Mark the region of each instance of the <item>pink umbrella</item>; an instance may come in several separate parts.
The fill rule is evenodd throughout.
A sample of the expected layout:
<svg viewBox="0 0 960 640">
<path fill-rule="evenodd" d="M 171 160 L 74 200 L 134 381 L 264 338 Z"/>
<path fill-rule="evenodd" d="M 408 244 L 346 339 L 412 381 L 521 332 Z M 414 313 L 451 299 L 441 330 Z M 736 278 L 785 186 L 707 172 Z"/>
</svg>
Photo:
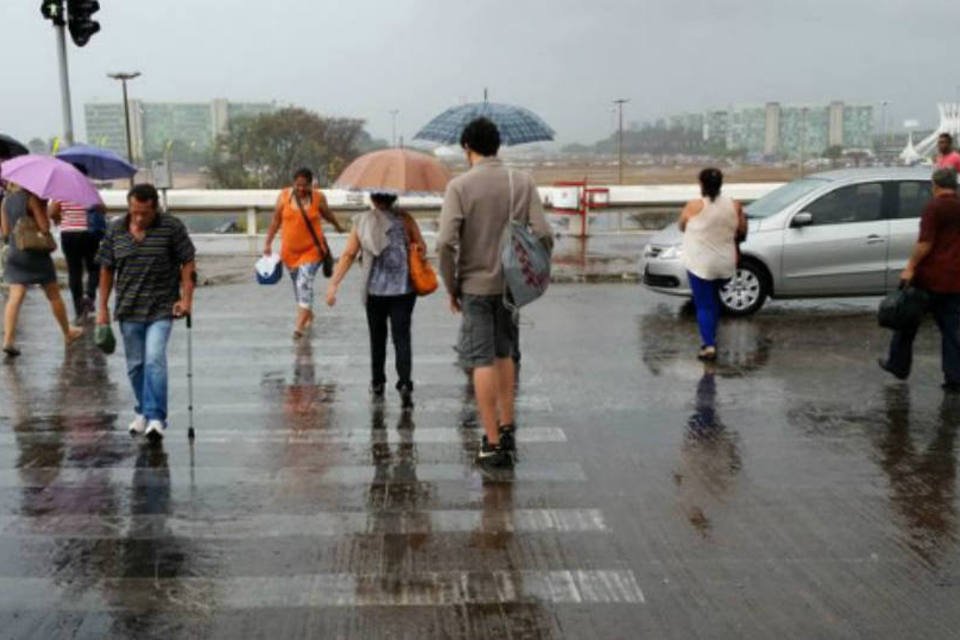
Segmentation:
<svg viewBox="0 0 960 640">
<path fill-rule="evenodd" d="M 443 192 L 450 177 L 449 171 L 432 156 L 404 149 L 387 149 L 366 154 L 353 161 L 342 173 L 335 183 L 337 188 L 373 191 L 385 191 L 399 194 Z"/>
<path fill-rule="evenodd" d="M 92 182 L 72 165 L 53 157 L 28 154 L 8 160 L 0 164 L 0 179 L 14 183 L 41 198 L 72 202 L 84 206 L 90 206 L 104 204 Z"/>
</svg>

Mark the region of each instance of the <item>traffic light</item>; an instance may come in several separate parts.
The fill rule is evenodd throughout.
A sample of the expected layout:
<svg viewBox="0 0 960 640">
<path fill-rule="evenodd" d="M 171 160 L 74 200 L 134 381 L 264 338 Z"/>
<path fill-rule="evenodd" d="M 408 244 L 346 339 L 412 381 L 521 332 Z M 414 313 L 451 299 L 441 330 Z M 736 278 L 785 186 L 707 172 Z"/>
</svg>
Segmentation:
<svg viewBox="0 0 960 640">
<path fill-rule="evenodd" d="M 85 46 L 91 37 L 100 30 L 100 23 L 92 19 L 92 15 L 101 9 L 98 0 L 67 0 L 68 26 L 72 40 L 79 47 Z"/>
<path fill-rule="evenodd" d="M 41 12 L 44 18 L 52 21 L 55 26 L 65 26 L 64 11 L 64 0 L 44 0 L 41 4 Z"/>
</svg>

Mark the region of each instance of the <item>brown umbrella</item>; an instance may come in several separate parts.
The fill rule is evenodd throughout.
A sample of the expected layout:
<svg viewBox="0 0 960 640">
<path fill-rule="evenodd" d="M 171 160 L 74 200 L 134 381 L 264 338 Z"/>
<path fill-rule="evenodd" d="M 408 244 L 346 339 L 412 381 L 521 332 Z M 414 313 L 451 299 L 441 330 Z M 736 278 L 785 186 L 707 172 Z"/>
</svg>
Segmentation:
<svg viewBox="0 0 960 640">
<path fill-rule="evenodd" d="M 432 156 L 405 149 L 394 148 L 369 153 L 357 158 L 344 170 L 335 183 L 336 188 L 371 191 L 381 191 L 399 194 L 404 193 L 430 193 L 443 192 L 450 178 L 448 170 Z"/>
</svg>

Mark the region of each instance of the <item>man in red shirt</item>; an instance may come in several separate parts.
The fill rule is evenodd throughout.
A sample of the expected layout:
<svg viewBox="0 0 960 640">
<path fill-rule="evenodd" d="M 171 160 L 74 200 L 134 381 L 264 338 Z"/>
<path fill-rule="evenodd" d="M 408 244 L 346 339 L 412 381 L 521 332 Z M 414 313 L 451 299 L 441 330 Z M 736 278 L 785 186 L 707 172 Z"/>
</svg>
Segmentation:
<svg viewBox="0 0 960 640">
<path fill-rule="evenodd" d="M 957 196 L 957 173 L 951 168 L 938 168 L 933 175 L 934 196 L 922 213 L 919 237 L 910 260 L 901 275 L 901 282 L 909 283 L 929 293 L 930 307 L 942 335 L 942 367 L 945 379 L 943 388 L 949 391 L 960 392 L 960 200 Z M 912 345 L 917 332 L 917 327 L 908 330 L 896 331 L 892 338 L 888 360 L 879 362 L 881 367 L 901 380 L 909 376 L 912 360 Z"/>
<path fill-rule="evenodd" d="M 935 160 L 935 166 L 938 168 L 951 168 L 960 174 L 960 154 L 953 147 L 953 137 L 948 133 L 943 133 L 939 135 L 937 144 L 938 154 Z"/>
</svg>

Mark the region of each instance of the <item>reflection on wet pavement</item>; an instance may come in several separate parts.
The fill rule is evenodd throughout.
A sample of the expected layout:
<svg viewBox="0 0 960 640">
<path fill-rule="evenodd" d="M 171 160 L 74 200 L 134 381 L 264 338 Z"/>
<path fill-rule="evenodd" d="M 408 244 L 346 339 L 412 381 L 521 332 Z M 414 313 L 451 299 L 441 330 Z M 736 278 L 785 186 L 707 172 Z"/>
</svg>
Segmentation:
<svg viewBox="0 0 960 640">
<path fill-rule="evenodd" d="M 889 478 L 891 505 L 901 518 L 905 543 L 934 568 L 943 560 L 944 552 L 957 541 L 955 488 L 956 480 L 956 434 L 960 421 L 960 396 L 948 395 L 942 399 L 932 435 L 911 431 L 911 410 L 909 389 L 905 386 L 896 386 L 886 389 L 887 416 L 886 427 L 875 439 L 880 466 Z"/>
<path fill-rule="evenodd" d="M 887 339 L 872 317 L 872 300 L 774 304 L 756 317 L 722 322 L 719 363 L 707 367 L 696 361 L 696 325 L 682 303 L 624 285 L 558 286 L 523 314 L 523 363 L 518 398 L 518 464 L 514 473 L 483 475 L 472 465 L 480 433 L 470 383 L 454 362 L 455 325 L 438 296 L 420 301 L 414 319 L 415 412 L 403 413 L 395 393 L 376 404 L 369 398 L 366 325 L 359 305 L 321 312 L 310 340 L 288 340 L 288 290 L 235 285 L 200 290 L 194 331 L 197 440 L 187 442 L 185 334 L 178 326 L 171 340 L 171 430 L 162 447 L 147 446 L 124 431 L 131 414 L 121 354 L 105 358 L 87 341 L 64 356 L 46 323 L 46 308 L 29 300 L 24 312 L 24 357 L 0 367 L 0 634 L 18 638 L 328 637 L 333 638 L 748 638 L 793 637 L 948 638 L 960 624 L 955 435 L 960 421 L 960 400 L 939 390 L 936 334 L 921 332 L 912 382 L 895 383 L 870 366 Z"/>
<path fill-rule="evenodd" d="M 738 447 L 736 434 L 732 434 L 720 419 L 716 409 L 717 395 L 715 365 L 709 364 L 704 366 L 704 372 L 696 387 L 695 412 L 687 420 L 687 430 L 681 452 L 681 467 L 674 475 L 688 519 L 693 527 L 704 537 L 708 537 L 711 529 L 711 520 L 707 513 L 706 501 L 722 503 L 725 495 L 733 492 L 733 483 L 741 467 L 741 458 Z"/>
</svg>

